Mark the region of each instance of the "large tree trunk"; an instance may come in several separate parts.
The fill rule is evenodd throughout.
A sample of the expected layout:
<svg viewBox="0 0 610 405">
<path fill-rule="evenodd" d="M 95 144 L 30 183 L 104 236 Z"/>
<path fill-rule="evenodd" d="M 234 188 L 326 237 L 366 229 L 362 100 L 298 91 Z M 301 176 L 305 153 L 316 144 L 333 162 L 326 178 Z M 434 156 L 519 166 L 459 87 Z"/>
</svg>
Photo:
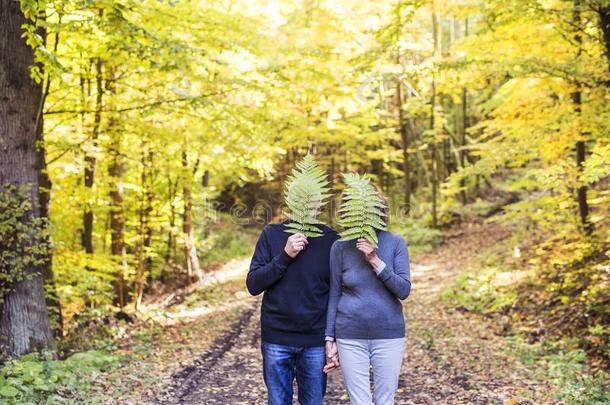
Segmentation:
<svg viewBox="0 0 610 405">
<path fill-rule="evenodd" d="M 39 188 L 40 179 L 45 177 L 40 172 L 40 158 L 36 143 L 40 138 L 39 111 L 43 89 L 30 78 L 30 67 L 34 62 L 34 53 L 21 37 L 23 31 L 21 27 L 26 21 L 20 9 L 20 3 L 13 0 L 0 0 L 0 185 L 4 189 L 8 185 L 27 186 L 32 209 L 23 219 L 27 222 L 35 222 L 41 215 L 41 206 Z M 3 289 L 3 296 L 0 305 L 0 353 L 1 357 L 16 356 L 35 350 L 55 347 L 46 306 L 42 275 L 51 258 L 51 251 L 44 253 L 43 264 L 26 264 L 24 272 L 28 279 L 18 281 L 7 290 Z M 28 235 L 21 235 L 33 244 L 39 243 L 40 235 L 33 233 Z M 13 269 L 12 263 L 0 263 L 0 272 Z"/>
</svg>

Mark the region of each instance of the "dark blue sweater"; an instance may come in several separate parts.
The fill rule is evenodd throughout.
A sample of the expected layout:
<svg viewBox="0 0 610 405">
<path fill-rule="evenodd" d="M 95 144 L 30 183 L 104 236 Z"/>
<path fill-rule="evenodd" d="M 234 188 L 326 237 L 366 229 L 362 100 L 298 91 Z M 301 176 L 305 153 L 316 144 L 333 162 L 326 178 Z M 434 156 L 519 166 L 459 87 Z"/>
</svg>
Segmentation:
<svg viewBox="0 0 610 405">
<path fill-rule="evenodd" d="M 255 296 L 264 292 L 261 310 L 261 337 L 264 342 L 303 347 L 323 346 L 330 278 L 329 257 L 331 246 L 339 237 L 335 231 L 328 227 L 320 225 L 324 235 L 317 237 L 310 237 L 305 248 L 293 259 L 284 250 L 287 239 L 291 234 L 285 232 L 284 222 L 279 224 L 269 224 L 263 230 L 258 240 L 252 259 L 246 282 L 249 293 Z"/>
</svg>

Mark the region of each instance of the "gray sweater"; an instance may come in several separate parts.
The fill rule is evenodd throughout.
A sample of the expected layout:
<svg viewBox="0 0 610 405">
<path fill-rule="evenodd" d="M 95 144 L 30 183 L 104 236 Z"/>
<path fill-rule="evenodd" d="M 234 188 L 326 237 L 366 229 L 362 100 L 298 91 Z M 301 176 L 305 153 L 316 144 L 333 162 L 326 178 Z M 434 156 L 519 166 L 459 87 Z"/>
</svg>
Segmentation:
<svg viewBox="0 0 610 405">
<path fill-rule="evenodd" d="M 362 339 L 383 339 L 405 337 L 405 324 L 400 300 L 407 299 L 411 288 L 408 251 L 406 243 L 400 235 L 385 230 L 377 233 L 379 241 L 376 254 L 387 265 L 377 274 L 365 259 L 364 254 L 357 249 L 355 241 L 335 241 L 331 249 L 330 256 L 330 290 L 327 317 L 326 336 L 337 338 Z"/>
</svg>

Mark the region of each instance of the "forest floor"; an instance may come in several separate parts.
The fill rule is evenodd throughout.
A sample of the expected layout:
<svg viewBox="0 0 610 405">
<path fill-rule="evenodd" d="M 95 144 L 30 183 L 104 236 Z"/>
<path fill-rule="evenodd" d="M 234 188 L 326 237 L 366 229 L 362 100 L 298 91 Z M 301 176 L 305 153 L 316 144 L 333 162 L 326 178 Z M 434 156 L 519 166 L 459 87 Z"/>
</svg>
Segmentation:
<svg viewBox="0 0 610 405">
<path fill-rule="evenodd" d="M 396 404 L 529 404 L 556 403 L 550 398 L 552 387 L 511 355 L 506 340 L 497 333 L 498 327 L 489 319 L 447 307 L 439 295 L 459 275 L 469 268 L 469 264 L 477 254 L 509 236 L 509 231 L 496 225 L 465 224 L 450 231 L 444 244 L 431 252 L 412 255 L 413 292 L 404 305 L 408 331 L 407 344 L 396 400 Z M 232 263 L 226 271 L 239 277 L 222 280 L 190 304 L 185 302 L 177 313 L 191 319 L 163 329 L 147 348 L 154 356 L 144 356 L 143 363 L 156 363 L 156 374 L 162 377 L 145 389 L 139 402 L 154 404 L 265 404 L 265 388 L 262 376 L 259 327 L 259 313 L 260 297 L 248 297 L 243 285 L 248 259 Z M 326 400 L 327 404 L 349 404 L 339 371 L 329 376 Z M 206 309 L 199 306 L 200 302 L 206 302 Z"/>
</svg>

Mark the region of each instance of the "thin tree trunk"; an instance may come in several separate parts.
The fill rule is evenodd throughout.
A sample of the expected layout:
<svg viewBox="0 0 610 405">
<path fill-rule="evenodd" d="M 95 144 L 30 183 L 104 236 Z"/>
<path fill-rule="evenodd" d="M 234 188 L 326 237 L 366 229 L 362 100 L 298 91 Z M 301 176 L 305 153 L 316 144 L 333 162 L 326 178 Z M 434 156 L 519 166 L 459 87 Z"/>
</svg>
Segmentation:
<svg viewBox="0 0 610 405">
<path fill-rule="evenodd" d="M 411 192 L 410 160 L 409 162 L 410 157 L 408 151 L 409 145 L 409 141 L 407 123 L 404 117 L 402 95 L 402 88 L 400 80 L 397 80 L 396 87 L 396 101 L 398 125 L 401 138 L 402 161 L 402 165 L 404 180 L 404 190 L 405 194 L 404 196 L 405 214 L 409 214 L 411 203 Z M 397 63 L 401 62 L 397 56 Z"/>
<path fill-rule="evenodd" d="M 336 203 L 334 196 L 336 191 L 335 180 L 336 163 L 335 162 L 334 150 L 331 147 L 329 151 L 331 157 L 329 172 L 329 184 L 330 192 L 331 196 L 329 201 L 328 208 L 329 223 L 334 226 Z"/>
<path fill-rule="evenodd" d="M 30 67 L 34 62 L 34 53 L 21 36 L 23 32 L 21 26 L 27 22 L 20 8 L 20 3 L 12 0 L 0 0 L 0 71 L 6 74 L 0 74 L 0 163 L 0 191 L 10 185 L 29 187 L 31 210 L 24 218 L 26 226 L 42 216 L 47 208 L 42 206 L 47 202 L 41 201 L 40 182 L 47 174 L 41 174 L 44 150 L 38 150 L 36 143 L 41 139 L 42 117 L 39 111 L 42 101 L 42 87 L 30 78 Z M 0 305 L 0 357 L 17 356 L 34 350 L 55 348 L 47 310 L 43 281 L 43 274 L 51 259 L 51 251 L 44 252 L 43 265 L 37 264 L 25 263 L 23 271 L 26 277 L 17 281 L 8 290 L 2 289 L 3 296 Z M 40 235 L 32 234 L 22 236 L 28 239 L 28 243 L 35 244 L 40 243 Z M 13 270 L 14 264 L 2 262 L 0 272 Z M 13 194 L 9 198 L 17 198 Z M 0 246 L 0 254 L 4 248 Z"/>
<path fill-rule="evenodd" d="M 122 179 L 125 169 L 121 150 L 122 136 L 117 127 L 116 117 L 111 115 L 108 120 L 108 130 L 110 138 L 110 143 L 108 148 L 109 164 L 108 168 L 109 182 L 110 213 L 111 253 L 120 264 L 120 269 L 114 282 L 114 303 L 122 308 L 127 304 L 128 300 L 129 294 L 125 278 L 126 258 L 126 254 L 124 238 L 124 231 L 125 221 L 123 207 L 123 192 Z M 106 90 L 112 95 L 116 94 L 115 72 L 112 67 L 108 72 Z"/>
<path fill-rule="evenodd" d="M 83 216 L 83 224 L 82 245 L 86 253 L 92 254 L 94 250 L 93 247 L 93 240 L 92 236 L 93 232 L 94 216 L 90 201 L 92 199 L 95 176 L 96 156 L 89 151 L 86 151 L 84 160 L 85 164 L 84 171 L 84 183 L 86 196 L 87 200 L 85 204 Z M 101 58 L 96 58 L 95 64 L 96 84 L 96 98 L 94 118 L 91 138 L 93 150 L 97 147 L 97 142 L 101 124 L 101 115 L 104 91 L 103 86 L 103 74 L 102 69 L 103 63 Z"/>
<path fill-rule="evenodd" d="M 462 90 L 462 120 L 460 128 L 459 162 L 461 170 L 464 168 L 465 162 L 466 133 L 468 126 L 468 93 L 465 87 Z M 467 197 L 465 180 L 461 178 L 460 183 L 461 192 L 460 193 L 461 201 L 463 205 L 467 205 Z M 468 26 L 468 18 L 466 18 L 464 22 L 464 37 L 468 36 L 469 27 Z"/>
<path fill-rule="evenodd" d="M 166 264 L 173 260 L 176 256 L 176 250 L 175 231 L 177 212 L 175 205 L 176 192 L 177 186 L 177 180 L 175 181 L 172 180 L 171 174 L 169 165 L 167 169 L 168 193 L 168 199 L 170 211 L 169 214 L 169 228 L 167 242 L 167 250 L 165 258 L 165 262 Z"/>
<path fill-rule="evenodd" d="M 138 210 L 139 222 L 139 239 L 137 255 L 138 261 L 136 279 L 137 281 L 135 294 L 136 298 L 136 310 L 140 307 L 147 281 L 147 276 L 150 275 L 152 263 L 150 255 L 150 250 L 152 239 L 152 230 L 150 222 L 152 211 L 153 192 L 152 175 L 153 152 L 150 147 L 146 142 L 142 142 L 141 169 L 141 189 L 140 206 Z"/>
<path fill-rule="evenodd" d="M 572 93 L 572 100 L 574 104 L 574 110 L 577 117 L 576 121 L 578 126 L 579 139 L 576 143 L 576 156 L 577 174 L 582 173 L 586 157 L 586 149 L 584 140 L 584 136 L 581 129 L 582 109 L 582 93 L 580 89 Z M 579 209 L 580 222 L 583 229 L 586 234 L 592 234 L 592 226 L 589 220 L 589 209 L 587 199 L 587 188 L 584 184 L 580 184 L 577 190 L 577 198 Z M 577 58 L 580 58 L 582 51 L 582 37 L 581 28 L 582 24 L 581 11 L 581 0 L 575 0 L 574 4 L 573 21 L 576 28 L 575 41 L 578 45 Z"/>
<path fill-rule="evenodd" d="M 183 179 L 183 229 L 184 247 L 185 259 L 187 266 L 187 273 L 189 277 L 194 277 L 200 282 L 203 278 L 203 274 L 201 269 L 194 239 L 193 230 L 192 201 L 192 176 L 189 168 L 186 139 L 185 140 L 185 148 L 182 153 Z"/>
<path fill-rule="evenodd" d="M 50 220 L 50 206 L 52 182 L 48 173 L 48 168 L 46 158 L 46 147 L 44 137 L 44 126 L 43 113 L 45 102 L 50 90 L 51 78 L 50 74 L 45 71 L 43 66 L 44 80 L 44 87 L 41 100 L 38 108 L 36 120 L 37 169 L 39 173 L 39 186 L 40 216 L 48 221 Z M 56 287 L 52 264 L 52 257 L 50 254 L 48 258 L 42 265 L 44 267 L 42 272 L 45 291 L 45 296 L 51 327 L 54 337 L 59 338 L 63 337 L 63 316 L 59 294 Z M 59 44 L 59 34 L 57 31 L 54 35 L 53 52 L 56 52 Z M 38 28 L 38 32 L 44 39 L 45 46 L 48 46 L 46 31 L 42 28 Z M 50 244 L 50 233 L 45 239 L 45 243 Z M 61 15 L 58 20 L 61 22 Z"/>
<path fill-rule="evenodd" d="M 438 184 L 438 147 L 435 129 L 436 89 L 436 75 L 434 71 L 432 73 L 432 91 L 431 100 L 430 123 L 430 127 L 433 132 L 433 136 L 431 150 L 432 168 L 431 166 L 432 178 L 432 225 L 435 229 L 438 225 L 437 214 Z M 440 45 L 439 24 L 439 20 L 437 12 L 433 6 L 433 14 L 432 12 L 433 22 L 434 54 L 435 58 L 439 56 Z"/>
<path fill-rule="evenodd" d="M 601 6 L 601 4 L 597 10 L 599 18 L 599 25 L 602 32 L 603 38 L 603 42 L 605 49 L 605 55 L 607 59 L 608 69 L 610 74 L 610 5 Z M 610 80 L 607 82 L 610 87 Z"/>
</svg>

